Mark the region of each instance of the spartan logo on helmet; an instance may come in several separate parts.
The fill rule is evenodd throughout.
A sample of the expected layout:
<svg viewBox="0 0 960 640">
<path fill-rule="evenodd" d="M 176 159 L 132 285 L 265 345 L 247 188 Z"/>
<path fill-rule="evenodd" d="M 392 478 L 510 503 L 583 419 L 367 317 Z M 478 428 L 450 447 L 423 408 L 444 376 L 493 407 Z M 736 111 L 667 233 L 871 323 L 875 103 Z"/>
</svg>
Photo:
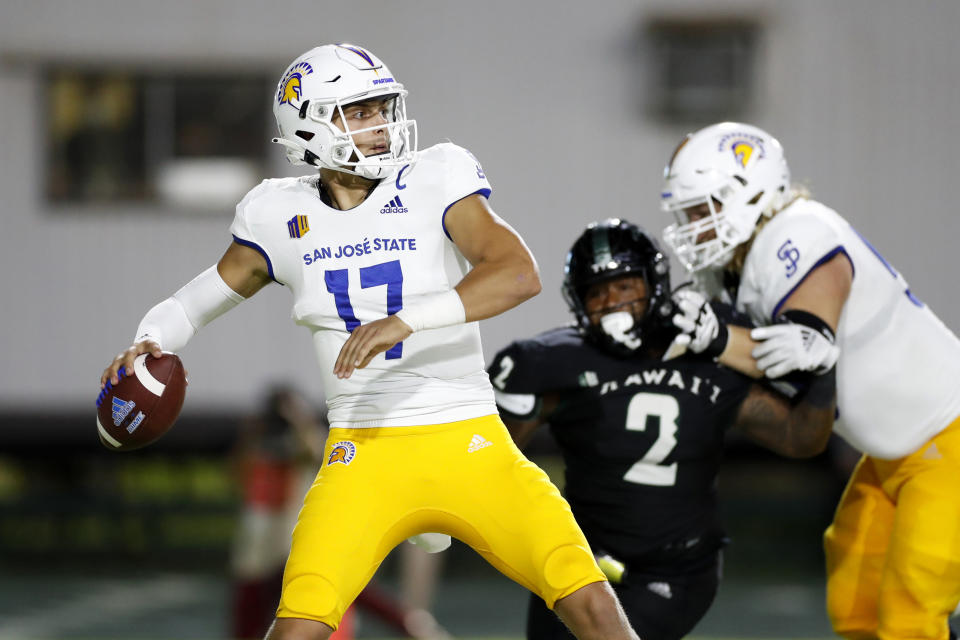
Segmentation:
<svg viewBox="0 0 960 640">
<path fill-rule="evenodd" d="M 300 62 L 289 69 L 279 84 L 277 99 L 279 104 L 287 104 L 294 109 L 299 110 L 302 91 L 301 87 L 303 77 L 313 73 L 312 67 L 306 62 Z"/>
</svg>

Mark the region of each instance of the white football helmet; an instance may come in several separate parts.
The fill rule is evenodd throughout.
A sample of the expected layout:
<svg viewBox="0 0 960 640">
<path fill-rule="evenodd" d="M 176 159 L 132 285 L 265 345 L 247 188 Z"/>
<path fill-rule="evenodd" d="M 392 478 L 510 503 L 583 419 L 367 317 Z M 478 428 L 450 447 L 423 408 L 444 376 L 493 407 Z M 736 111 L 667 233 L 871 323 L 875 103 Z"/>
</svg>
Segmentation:
<svg viewBox="0 0 960 640">
<path fill-rule="evenodd" d="M 273 106 L 273 111 L 281 135 L 272 141 L 286 147 L 288 161 L 294 164 L 307 164 L 358 175 L 370 179 L 385 178 L 398 167 L 410 162 L 416 152 L 416 121 L 407 119 L 405 100 L 407 92 L 396 80 L 383 62 L 366 49 L 350 44 L 333 44 L 315 47 L 298 58 L 287 68 L 279 83 Z M 389 152 L 366 157 L 355 145 L 352 135 L 380 127 L 350 130 L 342 109 L 349 104 L 378 97 L 391 97 L 385 127 L 389 138 Z M 332 121 L 336 114 L 348 131 L 343 131 Z"/>
<path fill-rule="evenodd" d="M 780 143 L 768 133 L 754 126 L 731 122 L 724 122 L 709 126 L 687 136 L 678 146 L 664 171 L 664 184 L 661 194 L 661 207 L 674 215 L 677 222 L 664 230 L 664 240 L 688 271 L 695 272 L 710 267 L 722 267 L 729 261 L 735 247 L 750 239 L 761 216 L 770 216 L 785 204 L 790 192 L 790 174 Z M 689 216 L 691 207 L 700 207 L 700 216 L 694 219 Z"/>
</svg>

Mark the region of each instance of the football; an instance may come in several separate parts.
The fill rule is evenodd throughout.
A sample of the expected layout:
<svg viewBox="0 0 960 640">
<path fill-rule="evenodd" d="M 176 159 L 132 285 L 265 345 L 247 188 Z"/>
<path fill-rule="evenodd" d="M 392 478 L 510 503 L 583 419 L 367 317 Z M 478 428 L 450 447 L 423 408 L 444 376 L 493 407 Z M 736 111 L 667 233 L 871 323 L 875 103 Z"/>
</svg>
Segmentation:
<svg viewBox="0 0 960 640">
<path fill-rule="evenodd" d="M 109 449 L 117 451 L 127 451 L 143 447 L 155 441 L 171 428 L 179 414 L 183 404 L 187 382 L 183 365 L 178 355 L 166 352 L 158 359 L 149 354 L 141 354 L 135 360 L 132 372 L 121 369 L 119 382 L 112 386 L 109 379 L 97 398 L 97 429 L 102 444 Z"/>
</svg>

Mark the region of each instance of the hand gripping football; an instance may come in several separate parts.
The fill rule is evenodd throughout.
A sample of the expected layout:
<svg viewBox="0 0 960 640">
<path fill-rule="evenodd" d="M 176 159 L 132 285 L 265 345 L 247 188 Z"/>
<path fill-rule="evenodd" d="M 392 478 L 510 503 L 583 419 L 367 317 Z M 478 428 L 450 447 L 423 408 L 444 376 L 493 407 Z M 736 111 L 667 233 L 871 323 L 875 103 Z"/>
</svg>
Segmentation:
<svg viewBox="0 0 960 640">
<path fill-rule="evenodd" d="M 176 354 L 165 353 L 158 359 L 149 354 L 141 354 L 134 361 L 133 372 L 126 371 L 122 368 L 119 373 L 120 381 L 114 386 L 108 380 L 97 399 L 97 427 L 101 443 L 109 449 L 119 451 L 133 450 L 150 444 L 167 432 L 176 420 L 183 404 L 187 382 L 182 362 Z"/>
</svg>

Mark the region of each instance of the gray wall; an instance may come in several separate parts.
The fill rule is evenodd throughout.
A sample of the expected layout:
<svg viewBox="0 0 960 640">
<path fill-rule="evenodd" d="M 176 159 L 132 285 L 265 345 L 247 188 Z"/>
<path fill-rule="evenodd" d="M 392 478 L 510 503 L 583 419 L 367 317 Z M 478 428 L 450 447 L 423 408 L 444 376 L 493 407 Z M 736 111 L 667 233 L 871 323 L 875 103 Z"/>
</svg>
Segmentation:
<svg viewBox="0 0 960 640">
<path fill-rule="evenodd" d="M 956 151 L 960 145 L 956 106 L 960 103 L 960 3 L 881 0 L 778 2 L 749 1 L 595 2 L 326 2 L 195 0 L 189 2 L 0 0 L 0 260 L 3 265 L 0 404 L 7 408 L 92 409 L 100 370 L 129 340 L 143 311 L 215 261 L 226 246 L 232 211 L 207 217 L 160 209 L 52 210 L 42 200 L 42 66 L 77 60 L 154 67 L 257 68 L 278 76 L 292 58 L 317 43 L 348 40 L 372 48 L 412 92 L 407 105 L 419 122 L 422 147 L 448 138 L 474 151 L 494 186 L 491 205 L 524 236 L 539 261 L 545 287 L 539 298 L 482 325 L 488 358 L 508 340 L 567 321 L 559 290 L 564 252 L 587 221 L 610 216 L 625 217 L 657 232 L 669 222 L 657 208 L 661 166 L 686 128 L 645 120 L 636 99 L 644 75 L 630 40 L 650 13 L 760 15 L 767 24 L 759 57 L 757 98 L 746 117 L 779 136 L 796 177 L 852 221 L 906 275 L 916 293 L 953 328 L 960 328 L 960 302 L 954 294 L 952 251 L 960 228 L 956 215 Z M 269 381 L 287 377 L 319 395 L 308 333 L 289 322 L 289 293 L 275 285 L 207 328 L 182 354 L 192 378 L 186 408 L 249 408 Z M 291 173 L 276 149 L 272 159 L 274 175 Z"/>
</svg>

